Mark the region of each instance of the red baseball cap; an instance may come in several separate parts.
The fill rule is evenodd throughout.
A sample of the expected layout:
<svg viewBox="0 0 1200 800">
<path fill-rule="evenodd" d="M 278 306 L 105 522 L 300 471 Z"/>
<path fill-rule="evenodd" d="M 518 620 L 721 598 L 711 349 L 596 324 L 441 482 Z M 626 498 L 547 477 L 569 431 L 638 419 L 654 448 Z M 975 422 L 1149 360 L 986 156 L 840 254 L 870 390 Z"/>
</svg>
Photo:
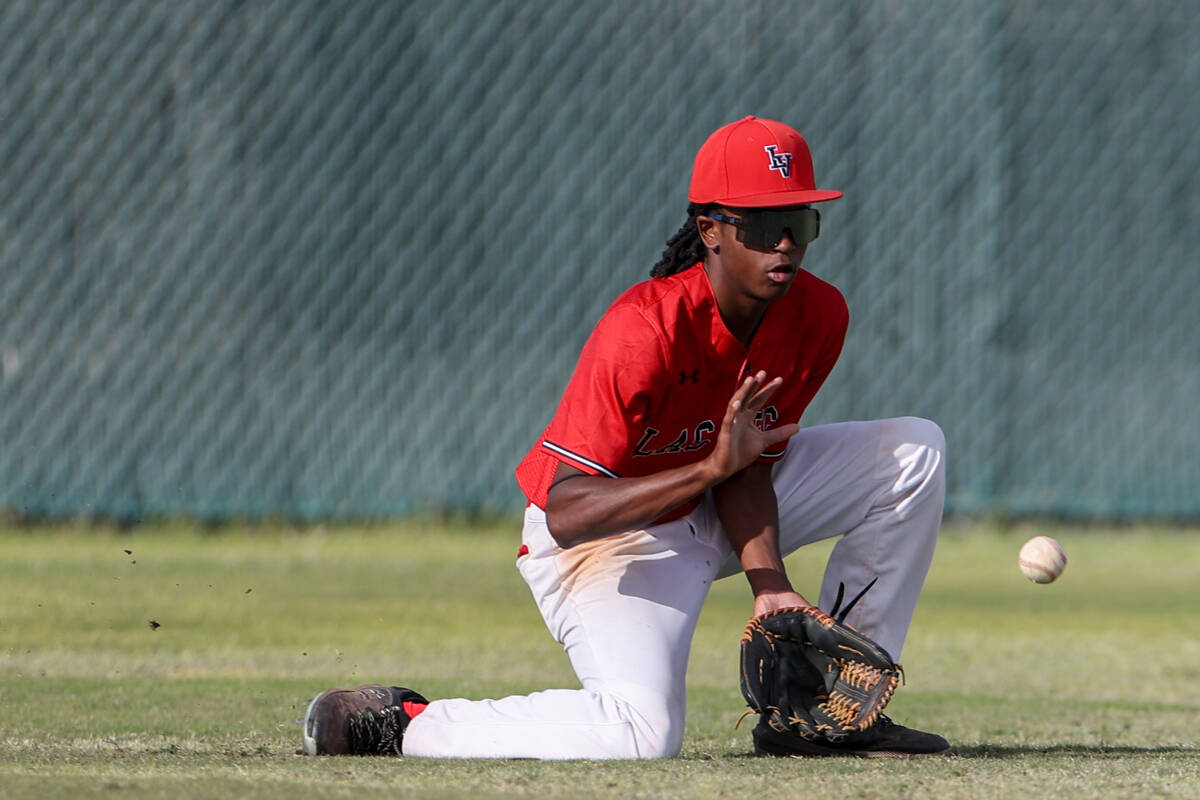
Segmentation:
<svg viewBox="0 0 1200 800">
<path fill-rule="evenodd" d="M 696 154 L 688 196 L 689 202 L 748 208 L 785 206 L 828 201 L 842 197 L 841 191 L 816 189 L 809 146 L 797 131 L 780 122 L 750 116 L 725 126 L 712 133 Z"/>
</svg>

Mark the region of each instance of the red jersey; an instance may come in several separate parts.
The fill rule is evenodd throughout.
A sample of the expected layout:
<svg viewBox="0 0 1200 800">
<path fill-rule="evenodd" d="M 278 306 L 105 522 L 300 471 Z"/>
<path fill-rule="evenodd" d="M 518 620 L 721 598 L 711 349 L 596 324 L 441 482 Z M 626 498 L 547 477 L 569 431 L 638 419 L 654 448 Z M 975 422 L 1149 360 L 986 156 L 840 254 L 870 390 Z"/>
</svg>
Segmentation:
<svg viewBox="0 0 1200 800">
<path fill-rule="evenodd" d="M 799 269 L 787 294 L 769 305 L 748 350 L 725 328 L 706 272 L 700 263 L 680 273 L 639 283 L 622 294 L 603 315 L 587 341 L 556 412 L 541 438 L 516 468 L 516 479 L 529 501 L 543 508 L 559 461 L 593 475 L 637 477 L 699 461 L 710 453 L 729 401 L 745 376 L 763 369 L 769 379 L 782 376 L 783 382 L 755 420 L 761 429 L 798 421 L 839 357 L 848 325 L 848 309 L 837 288 Z M 699 496 L 665 514 L 659 522 L 683 516 L 698 505 Z M 778 460 L 786 452 L 786 442 L 761 455 L 760 460 Z"/>
</svg>

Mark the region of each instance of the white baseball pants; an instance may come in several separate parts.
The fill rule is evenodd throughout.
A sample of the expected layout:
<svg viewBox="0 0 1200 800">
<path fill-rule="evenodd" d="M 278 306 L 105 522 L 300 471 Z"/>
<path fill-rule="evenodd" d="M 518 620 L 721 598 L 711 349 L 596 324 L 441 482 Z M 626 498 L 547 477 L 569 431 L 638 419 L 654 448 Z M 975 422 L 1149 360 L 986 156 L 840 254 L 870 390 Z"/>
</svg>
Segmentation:
<svg viewBox="0 0 1200 800">
<path fill-rule="evenodd" d="M 583 688 L 551 690 L 494 700 L 435 700 L 409 725 L 402 744 L 405 756 L 561 759 L 659 758 L 677 755 L 682 745 L 686 707 L 685 682 L 690 646 L 700 610 L 713 580 L 741 572 L 709 497 L 693 513 L 681 519 L 562 550 L 548 532 L 542 509 L 527 507 L 522 539 L 530 551 L 517 561 L 552 635 L 563 645 Z M 780 514 L 781 548 L 785 554 L 814 541 L 841 536 L 829 557 L 818 604 L 828 611 L 842 582 L 849 599 L 876 576 L 879 580 L 847 617 L 847 622 L 871 637 L 898 659 L 934 550 L 944 503 L 944 436 L 936 424 L 916 417 L 842 423 L 803 429 L 790 440 L 786 455 L 772 470 Z"/>
</svg>

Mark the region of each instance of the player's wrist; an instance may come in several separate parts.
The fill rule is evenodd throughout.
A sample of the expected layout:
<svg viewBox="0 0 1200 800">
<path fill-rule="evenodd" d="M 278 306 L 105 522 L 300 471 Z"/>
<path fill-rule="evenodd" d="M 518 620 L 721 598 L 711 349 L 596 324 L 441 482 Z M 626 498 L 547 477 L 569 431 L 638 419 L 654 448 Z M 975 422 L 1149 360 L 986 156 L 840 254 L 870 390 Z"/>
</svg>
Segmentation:
<svg viewBox="0 0 1200 800">
<path fill-rule="evenodd" d="M 719 459 L 717 454 L 713 453 L 696 464 L 702 474 L 702 481 L 706 489 L 712 488 L 730 478 L 736 471 L 732 470 Z"/>
<path fill-rule="evenodd" d="M 765 595 L 796 594 L 785 572 L 780 569 L 768 567 L 752 567 L 743 569 L 755 598 Z"/>
</svg>

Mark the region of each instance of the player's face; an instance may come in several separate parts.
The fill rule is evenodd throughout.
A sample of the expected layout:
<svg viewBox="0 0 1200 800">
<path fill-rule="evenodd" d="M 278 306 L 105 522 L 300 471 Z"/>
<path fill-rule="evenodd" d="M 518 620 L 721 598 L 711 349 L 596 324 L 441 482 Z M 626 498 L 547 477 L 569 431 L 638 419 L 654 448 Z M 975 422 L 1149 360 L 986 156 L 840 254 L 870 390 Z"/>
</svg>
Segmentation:
<svg viewBox="0 0 1200 800">
<path fill-rule="evenodd" d="M 784 296 L 790 288 L 806 252 L 807 244 L 797 244 L 789 226 L 768 237 L 767 241 L 778 238 L 774 246 L 761 241 L 762 237 L 739 237 L 740 228 L 745 227 L 746 214 L 736 209 L 719 208 L 713 212 L 717 218 L 701 217 L 697 220 L 703 241 L 715 258 L 710 259 L 710 275 L 719 291 L 728 291 L 746 300 L 769 302 Z M 795 238 L 804 238 L 807 234 L 801 233 Z M 749 244 L 741 239 L 752 239 Z"/>
</svg>

